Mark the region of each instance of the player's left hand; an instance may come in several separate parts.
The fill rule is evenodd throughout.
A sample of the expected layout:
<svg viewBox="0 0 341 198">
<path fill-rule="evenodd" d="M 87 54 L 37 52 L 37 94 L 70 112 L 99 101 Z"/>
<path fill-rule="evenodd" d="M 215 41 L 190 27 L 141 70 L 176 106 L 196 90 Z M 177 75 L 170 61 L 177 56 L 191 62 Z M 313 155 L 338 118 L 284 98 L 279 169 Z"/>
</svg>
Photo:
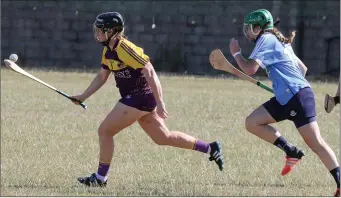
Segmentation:
<svg viewBox="0 0 341 198">
<path fill-rule="evenodd" d="M 233 38 L 230 40 L 229 46 L 231 55 L 232 55 L 240 51 L 241 51 L 241 49 L 239 45 L 238 40 L 237 40 Z"/>
<path fill-rule="evenodd" d="M 162 119 L 166 119 L 168 116 L 168 112 L 166 111 L 165 104 L 163 102 L 159 102 L 157 105 L 156 111 L 159 117 L 164 118 Z"/>
</svg>

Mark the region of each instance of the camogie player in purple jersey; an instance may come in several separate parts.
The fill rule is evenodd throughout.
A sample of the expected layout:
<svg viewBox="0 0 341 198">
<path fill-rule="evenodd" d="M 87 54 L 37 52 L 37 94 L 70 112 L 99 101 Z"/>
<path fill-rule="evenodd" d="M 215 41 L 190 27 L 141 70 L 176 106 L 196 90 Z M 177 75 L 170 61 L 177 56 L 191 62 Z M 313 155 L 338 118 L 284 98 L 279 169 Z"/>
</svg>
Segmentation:
<svg viewBox="0 0 341 198">
<path fill-rule="evenodd" d="M 164 145 L 193 150 L 209 154 L 209 161 L 215 161 L 221 171 L 223 170 L 224 162 L 221 153 L 220 143 L 216 141 L 209 143 L 205 142 L 179 131 L 169 131 L 165 124 L 163 119 L 167 118 L 167 112 L 165 106 L 160 82 L 148 56 L 144 54 L 143 49 L 135 45 L 124 37 L 124 22 L 122 16 L 116 12 L 106 12 L 97 16 L 93 26 L 95 39 L 103 45 L 101 69 L 88 88 L 81 95 L 73 96 L 73 98 L 84 101 L 97 91 L 107 80 L 110 74 L 114 73 L 116 84 L 120 92 L 121 98 L 113 109 L 106 117 L 99 127 L 98 132 L 100 147 L 99 165 L 97 172 L 85 177 L 78 178 L 79 182 L 88 186 L 106 186 L 109 167 L 111 163 L 114 150 L 114 142 L 113 137 L 125 128 L 136 122 L 138 122 L 141 127 L 152 139 L 157 145 Z"/>
<path fill-rule="evenodd" d="M 301 159 L 304 155 L 303 151 L 290 143 L 273 127 L 269 124 L 288 120 L 292 121 L 305 142 L 320 159 L 333 177 L 336 183 L 337 189 L 334 195 L 340 197 L 340 168 L 335 154 L 321 136 L 319 127 L 316 119 L 315 100 L 313 91 L 305 76 L 307 68 L 304 64 L 295 54 L 291 46 L 293 40 L 295 35 L 294 32 L 289 38 L 285 37 L 274 27 L 272 15 L 268 10 L 263 9 L 259 9 L 247 15 L 244 20 L 244 33 L 247 38 L 255 44 L 255 48 L 247 60 L 242 56 L 240 47 L 236 39 L 230 40 L 230 51 L 240 67 L 246 74 L 251 75 L 255 74 L 259 67 L 265 69 L 272 83 L 275 96 L 253 111 L 246 119 L 245 124 L 248 131 L 262 139 L 276 146 L 285 152 L 286 156 L 286 162 L 281 174 L 283 176 L 289 173 Z"/>
</svg>

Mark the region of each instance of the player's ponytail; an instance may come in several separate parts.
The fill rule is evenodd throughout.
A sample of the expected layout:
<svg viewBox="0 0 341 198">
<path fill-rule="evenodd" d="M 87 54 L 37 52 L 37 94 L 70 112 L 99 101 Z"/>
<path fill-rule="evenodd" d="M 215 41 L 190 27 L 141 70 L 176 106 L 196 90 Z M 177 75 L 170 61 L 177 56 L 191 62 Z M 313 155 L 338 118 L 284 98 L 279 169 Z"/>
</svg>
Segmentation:
<svg viewBox="0 0 341 198">
<path fill-rule="evenodd" d="M 292 31 L 290 36 L 289 37 L 285 37 L 275 26 L 273 29 L 268 29 L 263 31 L 266 32 L 267 32 L 271 33 L 276 36 L 279 41 L 284 43 L 288 44 L 293 42 L 294 38 L 296 35 L 296 31 Z"/>
</svg>

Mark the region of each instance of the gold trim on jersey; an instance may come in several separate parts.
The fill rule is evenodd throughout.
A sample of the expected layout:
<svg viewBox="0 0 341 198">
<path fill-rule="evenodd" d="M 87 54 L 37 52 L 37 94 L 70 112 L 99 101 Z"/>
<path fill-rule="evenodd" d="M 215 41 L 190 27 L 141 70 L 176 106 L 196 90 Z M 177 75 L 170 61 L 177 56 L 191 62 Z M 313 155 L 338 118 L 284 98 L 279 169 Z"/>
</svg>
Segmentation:
<svg viewBox="0 0 341 198">
<path fill-rule="evenodd" d="M 130 55 L 137 61 L 141 64 L 144 65 L 145 65 L 149 62 L 142 58 L 139 54 L 138 55 L 134 49 L 133 49 L 123 41 L 122 41 L 120 46 Z"/>
</svg>

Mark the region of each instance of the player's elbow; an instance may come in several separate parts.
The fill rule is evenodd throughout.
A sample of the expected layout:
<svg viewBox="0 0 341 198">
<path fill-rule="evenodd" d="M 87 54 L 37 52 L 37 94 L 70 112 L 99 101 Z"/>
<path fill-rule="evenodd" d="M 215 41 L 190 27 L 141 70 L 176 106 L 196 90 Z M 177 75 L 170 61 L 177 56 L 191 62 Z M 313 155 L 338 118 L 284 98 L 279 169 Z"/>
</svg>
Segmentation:
<svg viewBox="0 0 341 198">
<path fill-rule="evenodd" d="M 111 73 L 106 71 L 102 71 L 98 73 L 97 78 L 98 79 L 103 83 L 105 83 L 107 80 L 110 74 Z"/>
<path fill-rule="evenodd" d="M 303 75 L 305 75 L 308 70 L 308 69 L 304 63 L 298 58 L 297 57 L 298 65 Z"/>
<path fill-rule="evenodd" d="M 251 59 L 249 60 L 248 60 L 246 65 L 245 66 L 245 70 L 244 72 L 248 75 L 250 76 L 255 74 L 257 71 L 259 67 L 259 64 L 255 61 Z"/>
<path fill-rule="evenodd" d="M 110 75 L 108 75 L 101 73 L 99 75 L 100 80 L 104 82 L 106 82 L 109 76 Z"/>
<path fill-rule="evenodd" d="M 250 76 L 255 74 L 257 72 L 257 68 L 253 68 L 251 67 L 247 69 L 244 71 L 247 75 L 249 75 Z"/>
<path fill-rule="evenodd" d="M 305 76 L 307 72 L 308 68 L 306 66 L 302 65 L 301 64 L 299 68 L 302 75 Z"/>
<path fill-rule="evenodd" d="M 303 76 L 305 77 L 307 73 L 307 69 L 306 68 L 303 72 Z"/>
</svg>

